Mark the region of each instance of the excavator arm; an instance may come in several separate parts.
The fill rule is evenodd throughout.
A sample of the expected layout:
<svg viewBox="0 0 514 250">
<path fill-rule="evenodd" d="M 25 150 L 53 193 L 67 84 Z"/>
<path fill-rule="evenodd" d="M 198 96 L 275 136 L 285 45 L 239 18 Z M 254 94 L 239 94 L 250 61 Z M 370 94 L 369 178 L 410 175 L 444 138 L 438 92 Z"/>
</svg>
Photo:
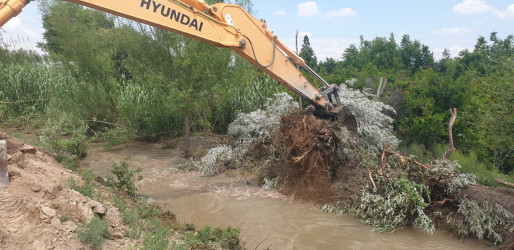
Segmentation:
<svg viewBox="0 0 514 250">
<path fill-rule="evenodd" d="M 220 3 L 209 5 L 202 0 L 64 0 L 143 23 L 202 41 L 218 47 L 228 47 L 263 71 L 271 76 L 292 91 L 316 106 L 324 108 L 333 107 L 328 100 L 332 100 L 333 95 L 338 102 L 337 93 L 337 86 L 328 84 L 305 64 L 304 60 L 293 52 L 268 29 L 266 23 L 255 18 L 238 5 Z M 0 28 L 10 19 L 19 14 L 24 6 L 32 0 L 0 0 Z M 308 81 L 305 77 L 289 59 L 289 58 L 315 76 L 325 85 L 319 90 Z"/>
</svg>

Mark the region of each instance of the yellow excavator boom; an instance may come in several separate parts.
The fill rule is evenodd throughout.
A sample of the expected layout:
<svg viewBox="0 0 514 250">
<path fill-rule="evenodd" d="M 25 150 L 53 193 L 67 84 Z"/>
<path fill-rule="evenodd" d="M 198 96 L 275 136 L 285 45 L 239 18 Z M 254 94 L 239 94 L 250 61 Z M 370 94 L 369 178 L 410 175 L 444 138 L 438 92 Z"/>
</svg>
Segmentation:
<svg viewBox="0 0 514 250">
<path fill-rule="evenodd" d="M 230 48 L 257 67 L 271 76 L 292 91 L 316 106 L 321 107 L 332 106 L 327 100 L 331 99 L 331 95 L 337 95 L 337 86 L 328 84 L 305 64 L 304 60 L 293 52 L 268 29 L 266 23 L 255 18 L 238 5 L 220 3 L 209 5 L 202 0 L 64 0 L 73 3 L 78 4 L 143 23 L 202 41 L 218 47 L 226 47 Z M 0 0 L 0 28 L 11 18 L 15 17 L 30 0 Z M 289 58 L 318 78 L 325 85 L 319 90 L 310 83 L 305 77 L 289 59 Z"/>
</svg>

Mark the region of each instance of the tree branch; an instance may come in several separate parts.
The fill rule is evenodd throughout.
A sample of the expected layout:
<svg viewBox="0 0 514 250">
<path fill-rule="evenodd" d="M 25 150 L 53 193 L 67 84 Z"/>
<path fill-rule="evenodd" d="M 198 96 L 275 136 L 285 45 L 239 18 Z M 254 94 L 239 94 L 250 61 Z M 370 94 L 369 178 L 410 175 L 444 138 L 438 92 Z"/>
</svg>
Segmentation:
<svg viewBox="0 0 514 250">
<path fill-rule="evenodd" d="M 452 130 L 453 125 L 456 119 L 457 113 L 457 109 L 455 108 L 451 109 L 450 110 L 451 117 L 450 119 L 448 127 L 449 133 L 449 138 L 450 148 L 445 152 L 444 157 L 444 158 L 448 160 L 451 155 L 455 150 L 453 139 L 453 135 Z"/>
<path fill-rule="evenodd" d="M 255 81 L 252 81 L 254 88 L 259 96 L 261 101 L 261 107 L 259 108 L 263 109 L 264 107 L 264 98 L 258 89 L 256 84 Z"/>
</svg>

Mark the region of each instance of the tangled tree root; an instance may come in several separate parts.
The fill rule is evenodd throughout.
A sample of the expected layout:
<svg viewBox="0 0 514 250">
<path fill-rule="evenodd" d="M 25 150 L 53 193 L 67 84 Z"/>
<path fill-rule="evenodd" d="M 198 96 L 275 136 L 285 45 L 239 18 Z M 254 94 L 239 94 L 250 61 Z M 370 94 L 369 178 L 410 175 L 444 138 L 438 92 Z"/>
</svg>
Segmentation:
<svg viewBox="0 0 514 250">
<path fill-rule="evenodd" d="M 351 152 L 345 151 L 343 148 L 352 144 L 352 133 L 345 128 L 340 127 L 337 123 L 317 118 L 311 112 L 305 111 L 299 111 L 282 117 L 280 127 L 276 133 L 274 139 L 273 146 L 284 153 L 285 166 L 282 174 L 283 178 L 283 184 L 282 192 L 288 195 L 292 195 L 296 198 L 307 201 L 323 204 L 331 201 L 332 193 L 332 185 L 338 174 L 339 170 L 345 162 Z"/>
</svg>

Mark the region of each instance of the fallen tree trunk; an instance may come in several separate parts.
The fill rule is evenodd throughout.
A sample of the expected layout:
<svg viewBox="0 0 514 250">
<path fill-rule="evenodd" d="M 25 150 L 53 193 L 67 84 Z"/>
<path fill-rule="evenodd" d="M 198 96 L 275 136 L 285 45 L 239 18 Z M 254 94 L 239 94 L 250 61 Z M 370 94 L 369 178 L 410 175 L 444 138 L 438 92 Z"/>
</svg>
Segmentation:
<svg viewBox="0 0 514 250">
<path fill-rule="evenodd" d="M 514 188 L 514 183 L 511 183 L 507 181 L 495 178 L 494 177 L 494 181 L 497 183 L 502 184 L 507 186 L 512 187 Z"/>
</svg>

